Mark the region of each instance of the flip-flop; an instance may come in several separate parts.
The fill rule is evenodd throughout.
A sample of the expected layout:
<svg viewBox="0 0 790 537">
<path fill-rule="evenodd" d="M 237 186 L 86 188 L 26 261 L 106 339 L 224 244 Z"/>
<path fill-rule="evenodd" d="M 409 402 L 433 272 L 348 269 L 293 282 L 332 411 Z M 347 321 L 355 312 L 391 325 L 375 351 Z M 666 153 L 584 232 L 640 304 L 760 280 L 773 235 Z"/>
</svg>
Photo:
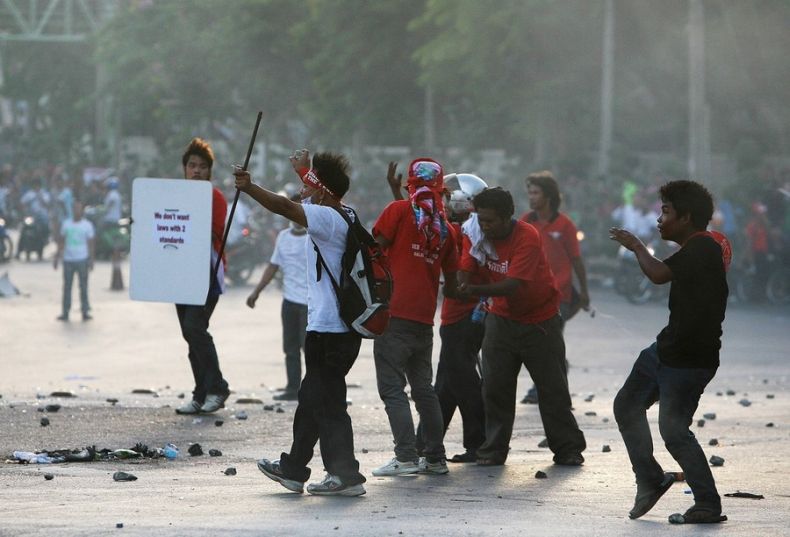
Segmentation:
<svg viewBox="0 0 790 537">
<path fill-rule="evenodd" d="M 719 523 L 728 520 L 727 516 L 725 515 L 718 514 L 712 511 L 701 509 L 690 509 L 684 514 L 677 513 L 670 515 L 668 519 L 671 524 L 702 524 Z"/>
</svg>

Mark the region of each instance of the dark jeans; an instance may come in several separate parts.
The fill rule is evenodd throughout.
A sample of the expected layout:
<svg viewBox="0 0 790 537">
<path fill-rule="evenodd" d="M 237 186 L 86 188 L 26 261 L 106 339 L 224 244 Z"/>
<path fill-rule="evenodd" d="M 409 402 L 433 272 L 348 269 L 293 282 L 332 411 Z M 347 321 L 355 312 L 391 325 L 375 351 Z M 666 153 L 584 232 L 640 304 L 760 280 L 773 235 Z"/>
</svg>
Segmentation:
<svg viewBox="0 0 790 537">
<path fill-rule="evenodd" d="M 424 442 L 423 454 L 432 461 L 446 457 L 443 443 L 444 429 L 438 398 L 431 383 L 433 379 L 431 362 L 432 356 L 433 327 L 423 323 L 392 317 L 386 332 L 374 340 L 374 356 L 378 389 L 380 397 L 384 403 L 394 438 L 396 459 L 404 462 L 418 459 L 416 437 L 409 399 L 404 391 L 407 381 L 411 388 L 411 396 L 421 420 L 421 438 Z"/>
<path fill-rule="evenodd" d="M 88 282 L 89 264 L 87 259 L 82 261 L 63 261 L 63 267 L 64 283 L 63 287 L 62 308 L 62 312 L 63 316 L 67 317 L 71 308 L 73 279 L 76 272 L 78 278 L 80 293 L 80 300 L 82 315 L 88 315 L 90 308 L 88 297 Z"/>
<path fill-rule="evenodd" d="M 221 395 L 229 394 L 228 386 L 220 370 L 217 353 L 212 337 L 208 331 L 210 318 L 217 303 L 219 295 L 210 295 L 204 306 L 176 304 L 176 309 L 183 337 L 188 344 L 189 351 L 188 355 L 195 382 L 192 399 L 202 404 L 208 394 Z"/>
<path fill-rule="evenodd" d="M 293 302 L 283 299 L 281 310 L 282 333 L 287 377 L 286 391 L 298 391 L 300 385 L 302 372 L 301 365 L 301 352 L 304 348 L 307 319 L 307 305 Z"/>
<path fill-rule="evenodd" d="M 651 485 L 660 483 L 663 477 L 663 469 L 654 457 L 651 432 L 646 415 L 646 410 L 659 400 L 659 431 L 667 449 L 683 470 L 686 481 L 693 492 L 696 506 L 720 512 L 721 502 L 711 471 L 702 449 L 689 428 L 704 389 L 716 374 L 716 369 L 692 369 L 668 367 L 660 363 L 655 343 L 640 353 L 629 376 L 615 398 L 614 405 L 614 414 L 627 449 L 638 484 Z"/>
<path fill-rule="evenodd" d="M 538 324 L 524 324 L 489 313 L 485 325 L 485 334 L 482 347 L 483 365 L 483 396 L 485 405 L 486 439 L 477 456 L 503 461 L 507 458 L 515 414 L 515 404 L 518 373 L 522 365 L 526 366 L 539 391 L 539 410 L 549 446 L 556 458 L 571 453 L 581 453 L 586 447 L 586 442 L 571 411 L 571 402 L 566 375 L 565 362 L 565 346 L 561 330 L 562 321 L 559 315 Z"/>
<path fill-rule="evenodd" d="M 355 332 L 337 333 L 324 333 L 307 331 L 305 342 L 305 355 L 306 373 L 299 390 L 298 403 L 293 424 L 293 442 L 289 453 L 282 453 L 280 460 L 283 473 L 290 478 L 303 482 L 309 479 L 311 472 L 307 465 L 313 457 L 315 444 L 320 441 L 320 452 L 327 473 L 340 477 L 344 484 L 353 485 L 365 482 L 365 478 L 359 471 L 359 464 L 354 455 L 353 428 L 347 409 L 346 395 L 347 389 L 345 378 L 357 358 L 362 340 Z"/>
<path fill-rule="evenodd" d="M 475 453 L 485 440 L 485 416 L 483 403 L 481 378 L 478 372 L 479 353 L 484 335 L 484 324 L 474 322 L 468 317 L 458 322 L 440 327 L 440 335 L 442 342 L 434 389 L 438 397 L 443 419 L 444 430 L 447 430 L 457 407 L 460 412 L 463 423 L 463 445 L 466 451 Z M 418 451 L 424 447 L 421 436 L 422 429 L 421 424 L 418 428 Z"/>
</svg>

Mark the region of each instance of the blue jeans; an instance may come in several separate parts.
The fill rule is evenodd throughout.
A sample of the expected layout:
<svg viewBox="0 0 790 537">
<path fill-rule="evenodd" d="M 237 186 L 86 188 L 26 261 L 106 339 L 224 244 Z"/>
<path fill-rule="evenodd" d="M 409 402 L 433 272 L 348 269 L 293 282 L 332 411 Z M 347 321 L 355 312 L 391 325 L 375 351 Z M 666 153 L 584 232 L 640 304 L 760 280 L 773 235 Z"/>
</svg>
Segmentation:
<svg viewBox="0 0 790 537">
<path fill-rule="evenodd" d="M 379 395 L 385 406 L 394 440 L 396 458 L 402 462 L 418 460 L 417 439 L 409 399 L 404 390 L 408 381 L 411 388 L 411 398 L 414 402 L 420 418 L 421 438 L 424 442 L 423 454 L 432 461 L 445 458 L 445 449 L 443 443 L 444 427 L 441 409 L 437 395 L 432 386 L 432 362 L 433 326 L 426 324 L 393 317 L 384 333 L 374 340 L 374 357 Z"/>
<path fill-rule="evenodd" d="M 721 502 L 711 471 L 702 448 L 689 428 L 703 391 L 716 373 L 716 369 L 690 368 L 672 368 L 660 363 L 655 342 L 640 353 L 629 376 L 615 398 L 614 405 L 614 414 L 627 449 L 638 484 L 650 486 L 659 484 L 663 477 L 663 469 L 654 457 L 652 438 L 646 414 L 647 409 L 659 400 L 659 431 L 667 449 L 683 470 L 686 481 L 694 494 L 695 506 L 720 512 Z"/>
<path fill-rule="evenodd" d="M 90 308 L 88 297 L 88 259 L 80 261 L 64 261 L 63 266 L 64 284 L 63 288 L 62 309 L 62 313 L 64 317 L 68 317 L 71 306 L 73 281 L 75 273 L 78 275 L 81 309 L 83 315 L 88 315 Z"/>
<path fill-rule="evenodd" d="M 307 305 L 293 302 L 284 299 L 281 308 L 282 333 L 287 377 L 286 391 L 298 392 L 302 376 L 301 361 L 301 352 L 304 348 L 307 319 Z"/>
</svg>

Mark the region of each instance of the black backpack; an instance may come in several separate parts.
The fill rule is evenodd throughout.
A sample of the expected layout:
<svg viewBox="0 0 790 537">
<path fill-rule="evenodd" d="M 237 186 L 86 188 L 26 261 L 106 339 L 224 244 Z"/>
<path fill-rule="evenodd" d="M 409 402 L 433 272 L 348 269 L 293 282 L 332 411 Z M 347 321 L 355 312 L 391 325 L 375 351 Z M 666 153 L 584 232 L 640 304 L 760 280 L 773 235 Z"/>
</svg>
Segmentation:
<svg viewBox="0 0 790 537">
<path fill-rule="evenodd" d="M 388 306 L 392 291 L 392 280 L 388 260 L 381 247 L 361 223 L 352 209 L 347 208 L 354 216 L 353 221 L 344 209 L 335 208 L 348 225 L 345 249 L 341 259 L 341 273 L 339 279 L 334 277 L 325 262 L 318 247 L 313 243 L 317 256 L 317 281 L 320 281 L 323 267 L 330 279 L 338 302 L 340 317 L 349 328 L 364 338 L 374 338 L 383 333 L 388 324 L 390 316 Z"/>
</svg>

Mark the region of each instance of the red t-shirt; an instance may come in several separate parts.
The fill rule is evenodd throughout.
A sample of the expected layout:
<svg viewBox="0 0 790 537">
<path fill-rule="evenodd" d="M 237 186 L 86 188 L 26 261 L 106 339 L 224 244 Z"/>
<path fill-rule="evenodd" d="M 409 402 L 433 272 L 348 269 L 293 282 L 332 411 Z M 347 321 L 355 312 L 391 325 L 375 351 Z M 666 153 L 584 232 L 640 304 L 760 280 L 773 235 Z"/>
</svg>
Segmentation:
<svg viewBox="0 0 790 537">
<path fill-rule="evenodd" d="M 212 216 L 211 229 L 212 247 L 215 252 L 219 252 L 224 234 L 225 222 L 227 211 L 227 204 L 226 199 L 219 189 L 213 187 L 212 196 Z M 228 264 L 223 253 L 223 266 Z"/>
<path fill-rule="evenodd" d="M 459 300 L 447 297 L 444 297 L 441 312 L 441 325 L 448 325 L 456 323 L 469 316 L 477 304 L 477 300 Z M 464 241 L 460 224 L 456 223 L 452 223 L 452 227 L 456 233 L 456 243 L 458 251 L 459 260 L 462 254 Z M 484 283 L 479 274 L 473 274 L 470 279 L 470 283 Z"/>
<path fill-rule="evenodd" d="M 438 253 L 426 258 L 421 250 L 416 220 L 410 202 L 406 200 L 399 200 L 390 203 L 384 210 L 373 227 L 373 237 L 381 235 L 392 243 L 387 249 L 393 281 L 393 293 L 389 305 L 390 313 L 394 317 L 432 325 L 435 314 L 440 272 L 450 273 L 458 271 L 458 257 L 455 230 L 448 225 L 448 235 Z"/>
<path fill-rule="evenodd" d="M 488 311 L 496 315 L 525 324 L 539 323 L 556 315 L 559 310 L 559 293 L 543 249 L 540 234 L 535 227 L 522 221 L 517 221 L 509 236 L 500 240 L 492 241 L 497 253 L 498 260 L 488 258 L 482 267 L 469 253 L 469 239 L 464 235 L 464 247 L 460 270 L 472 273 L 482 273 L 487 282 L 494 283 L 509 278 L 520 280 L 520 286 L 513 295 L 492 297 L 492 303 Z"/>
<path fill-rule="evenodd" d="M 581 256 L 577 234 L 577 230 L 574 224 L 566 215 L 559 213 L 553 221 L 539 221 L 536 213 L 530 212 L 522 216 L 521 220 L 531 224 L 540 232 L 545 253 L 561 295 L 561 302 L 570 302 L 572 298 L 573 267 L 572 261 Z"/>
</svg>

